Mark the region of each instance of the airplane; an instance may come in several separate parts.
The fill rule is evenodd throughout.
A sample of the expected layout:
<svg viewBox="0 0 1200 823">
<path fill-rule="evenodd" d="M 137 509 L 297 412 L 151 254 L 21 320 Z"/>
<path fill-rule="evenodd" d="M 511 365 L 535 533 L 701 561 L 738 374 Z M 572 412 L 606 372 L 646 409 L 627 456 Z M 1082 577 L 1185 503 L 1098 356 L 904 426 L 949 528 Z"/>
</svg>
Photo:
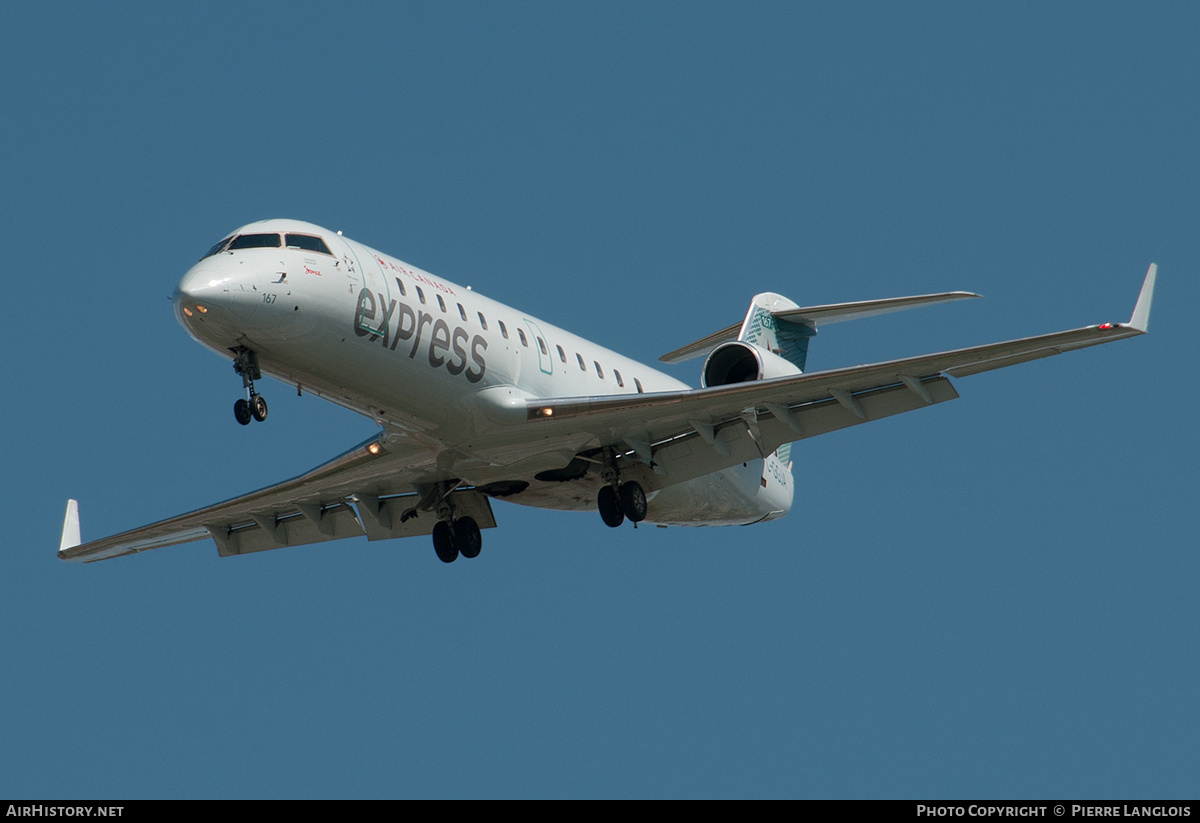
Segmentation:
<svg viewBox="0 0 1200 823">
<path fill-rule="evenodd" d="M 965 291 L 804 307 L 774 293 L 755 294 L 743 319 L 659 358 L 670 365 L 704 355 L 699 388 L 310 222 L 274 219 L 248 224 L 225 236 L 184 274 L 172 298 L 177 318 L 194 339 L 232 361 L 245 393 L 233 406 L 238 424 L 266 421 L 269 407 L 255 384 L 265 375 L 369 417 L 380 427 L 374 436 L 304 474 L 244 495 L 106 538 L 82 543 L 78 501 L 68 500 L 58 558 L 86 563 L 211 538 L 222 557 L 355 537 L 377 540 L 429 535 L 442 562 L 480 555 L 483 530 L 495 527 L 492 499 L 557 510 L 598 511 L 605 525 L 745 525 L 782 518 L 792 506 L 791 444 L 799 440 L 958 398 L 953 379 L 1147 333 L 1158 266 L 1150 264 L 1130 319 L 992 344 L 825 371 L 805 372 L 809 342 L 824 325 L 979 296 Z"/>
</svg>

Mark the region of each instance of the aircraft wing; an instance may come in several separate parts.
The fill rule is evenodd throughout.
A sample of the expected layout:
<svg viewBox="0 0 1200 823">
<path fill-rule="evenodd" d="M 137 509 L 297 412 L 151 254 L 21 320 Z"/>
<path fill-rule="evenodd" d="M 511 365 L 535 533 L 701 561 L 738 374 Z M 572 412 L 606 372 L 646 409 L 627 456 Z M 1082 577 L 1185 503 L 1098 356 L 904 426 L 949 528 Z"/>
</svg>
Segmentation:
<svg viewBox="0 0 1200 823">
<path fill-rule="evenodd" d="M 1108 323 L 1003 342 L 833 370 L 677 392 L 527 401 L 527 419 L 549 428 L 590 431 L 602 445 L 623 446 L 644 463 L 661 468 L 659 455 L 680 439 L 698 437 L 735 463 L 748 459 L 745 447 L 739 452 L 736 444 L 754 442 L 760 453 L 768 453 L 780 444 L 958 397 L 946 376 L 962 377 L 1146 333 L 1157 268 L 1150 265 L 1133 314 L 1128 323 Z M 748 430 L 752 438 L 741 437 Z"/>
<path fill-rule="evenodd" d="M 216 542 L 220 555 L 225 556 L 365 535 L 371 540 L 430 534 L 437 519 L 424 505 L 439 491 L 445 492 L 445 474 L 435 466 L 432 451 L 381 433 L 305 474 L 233 499 L 96 541 L 81 544 L 77 501 L 69 501 L 58 557 L 64 560 L 89 562 L 210 538 Z M 463 489 L 450 494 L 457 511 L 474 517 L 481 529 L 496 526 L 487 497 L 476 491 Z"/>
</svg>

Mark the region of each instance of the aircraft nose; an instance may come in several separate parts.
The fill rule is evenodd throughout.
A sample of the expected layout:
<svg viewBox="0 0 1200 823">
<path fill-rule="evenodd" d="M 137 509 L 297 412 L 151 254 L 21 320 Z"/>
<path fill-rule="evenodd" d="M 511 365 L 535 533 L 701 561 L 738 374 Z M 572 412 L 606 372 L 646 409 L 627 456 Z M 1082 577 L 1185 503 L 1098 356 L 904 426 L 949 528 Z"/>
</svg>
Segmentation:
<svg viewBox="0 0 1200 823">
<path fill-rule="evenodd" d="M 238 325 L 251 319 L 257 306 L 257 293 L 247 294 L 234 278 L 217 267 L 201 264 L 191 269 L 182 277 L 173 295 L 176 316 L 185 327 L 194 332 L 205 326 L 220 325 Z"/>
<path fill-rule="evenodd" d="M 193 268 L 188 271 L 179 282 L 175 290 L 173 298 L 176 305 L 187 302 L 191 306 L 197 301 L 208 298 L 213 291 L 219 279 L 219 275 L 215 271 L 197 268 Z"/>
</svg>

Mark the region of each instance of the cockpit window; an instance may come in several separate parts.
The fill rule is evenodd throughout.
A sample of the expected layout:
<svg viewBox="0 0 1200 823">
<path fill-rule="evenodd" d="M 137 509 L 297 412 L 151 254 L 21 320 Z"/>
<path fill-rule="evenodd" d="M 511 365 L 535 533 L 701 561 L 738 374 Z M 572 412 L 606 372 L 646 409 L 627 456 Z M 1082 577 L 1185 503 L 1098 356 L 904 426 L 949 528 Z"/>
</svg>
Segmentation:
<svg viewBox="0 0 1200 823">
<path fill-rule="evenodd" d="M 248 234 L 237 236 L 228 247 L 229 251 L 253 248 L 276 248 L 280 247 L 280 235 L 272 233 L 270 234 Z"/>
<path fill-rule="evenodd" d="M 286 240 L 285 244 L 287 248 L 301 249 L 331 255 L 331 253 L 327 246 L 321 238 L 313 236 L 300 234 L 289 234 L 285 235 Z"/>
<path fill-rule="evenodd" d="M 207 251 L 202 257 L 202 259 L 215 255 L 225 250 L 234 237 L 232 235 L 224 238 Z"/>
</svg>

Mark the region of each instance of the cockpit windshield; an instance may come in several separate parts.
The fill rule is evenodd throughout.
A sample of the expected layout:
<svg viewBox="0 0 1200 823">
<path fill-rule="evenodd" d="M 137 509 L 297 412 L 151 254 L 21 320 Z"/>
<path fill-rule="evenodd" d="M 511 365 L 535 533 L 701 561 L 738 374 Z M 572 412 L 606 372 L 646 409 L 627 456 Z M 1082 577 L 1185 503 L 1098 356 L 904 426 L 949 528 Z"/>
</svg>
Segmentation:
<svg viewBox="0 0 1200 823">
<path fill-rule="evenodd" d="M 331 255 L 331 253 L 328 247 L 321 238 L 309 235 L 297 234 L 290 233 L 286 235 L 286 242 L 285 244 L 287 248 L 306 250 Z"/>
<path fill-rule="evenodd" d="M 227 251 L 257 248 L 279 248 L 282 244 L 288 248 L 316 252 L 333 256 L 322 238 L 311 235 L 289 233 L 285 235 L 286 242 L 281 242 L 281 235 L 277 233 L 255 233 L 229 236 L 225 238 L 212 247 L 201 259 Z"/>
<path fill-rule="evenodd" d="M 228 237 L 224 238 L 208 250 L 202 257 L 202 259 L 215 255 L 225 250 L 225 249 L 233 239 L 233 235 Z"/>
<path fill-rule="evenodd" d="M 276 248 L 280 247 L 281 243 L 279 234 L 272 233 L 268 234 L 248 234 L 240 235 L 233 240 L 227 249 L 230 251 L 253 248 Z"/>
</svg>

